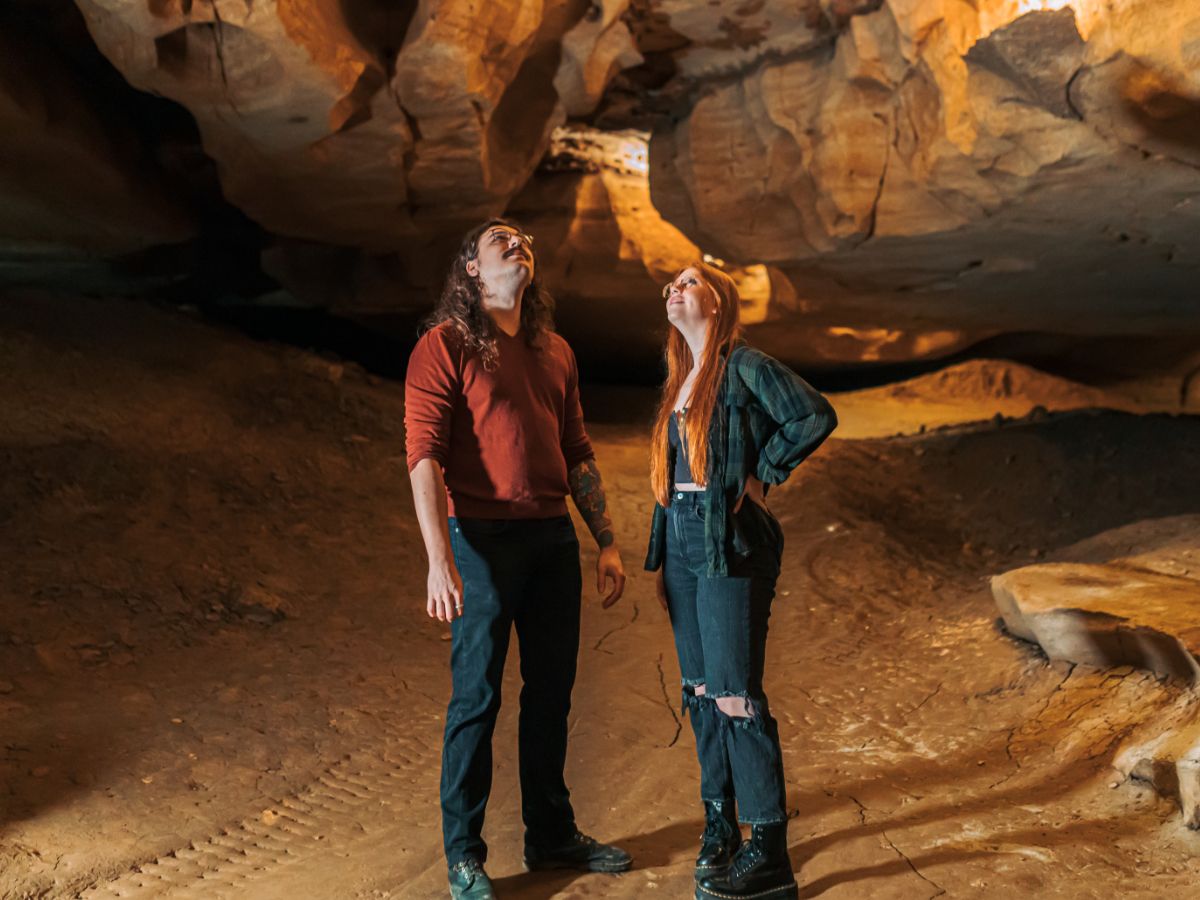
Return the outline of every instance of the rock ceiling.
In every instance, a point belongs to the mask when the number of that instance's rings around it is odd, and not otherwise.
[[[634,354],[653,352],[657,283],[698,252],[721,258],[742,281],[757,340],[788,359],[817,362],[906,359],[946,353],[982,337],[1016,330],[1093,334],[1200,332],[1196,285],[1200,261],[1200,8],[1194,0],[632,0],[481,3],[476,0],[76,0],[92,42],[132,87],[173,100],[192,114],[224,199],[270,235],[261,265],[298,301],[358,315],[425,306],[459,232],[482,217],[508,210],[534,230],[564,326]],[[121,151],[119,116],[99,128],[80,88],[45,55],[1,53],[0,225],[3,261],[63,250],[114,255],[186,240],[197,231],[193,211],[159,169]]]

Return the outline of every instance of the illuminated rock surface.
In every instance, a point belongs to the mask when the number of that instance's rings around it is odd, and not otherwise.
[[[995,335],[1031,331],[1078,336],[1196,334],[1193,286],[1200,270],[1195,180],[1200,161],[1200,11],[1190,0],[950,3],[945,0],[759,0],[716,8],[699,0],[619,0],[478,5],[462,0],[392,6],[368,0],[220,0],[215,3],[77,0],[95,44],[132,86],[178,101],[196,118],[205,152],[217,165],[223,198],[268,232],[266,269],[300,304],[371,313],[427,308],[458,234],[483,216],[508,210],[535,221],[556,241],[572,221],[609,234],[584,252],[546,261],[568,317],[576,304],[623,315],[660,275],[640,262],[673,259],[681,240],[754,275],[763,287],[752,304],[757,340],[767,351],[804,365],[890,362],[943,356]],[[597,126],[614,136],[629,128],[651,134],[648,168],[616,181],[611,166],[569,183],[548,168],[552,129],[568,120],[579,134]],[[317,257],[326,260],[328,285],[295,274]],[[655,211],[630,225],[630,198],[648,194]],[[640,339],[622,348],[645,359],[655,342]],[[658,325],[642,305],[635,321],[644,332]],[[611,337],[601,329],[594,336],[598,353]]]
[[[1200,830],[1200,695],[1194,691],[1183,696],[1167,712],[1140,728],[1121,746],[1114,759],[1114,768],[1127,777],[1149,783],[1162,795],[1178,803],[1184,823],[1189,829]]]
[[[1100,667],[1130,665],[1194,681],[1200,673],[1195,654],[1200,651],[1200,581],[1139,571],[1120,565],[1086,565],[1053,563],[1028,567],[996,576],[992,581],[993,595],[1010,632],[1039,644],[1049,657]]]
[[[1028,326],[1067,332],[1112,332],[1123,315],[1137,315],[1148,330],[1188,327],[1195,310],[1184,298],[1198,265],[1194,187],[1200,151],[1200,87],[1196,79],[1200,10],[1183,0],[1148,7],[1132,2],[1101,4],[1080,0],[1075,11],[1060,4],[889,2],[850,18],[803,53],[778,57],[765,50],[755,63],[701,91],[687,117],[657,130],[651,146],[651,195],[666,217],[713,253],[781,266],[809,307],[805,319],[864,330],[882,320],[898,331],[946,329],[975,336]],[[804,337],[785,314],[774,337],[781,344]],[[1145,23],[1159,16],[1172,27],[1152,28]],[[919,355],[901,344],[890,349],[899,355]]]
[[[1184,518],[1140,523],[1110,535],[1103,535],[1058,554],[1073,561],[1053,562],[1011,570],[992,579],[992,591],[1008,630],[1020,637],[1038,643],[1050,658],[1100,667],[1130,665],[1195,682],[1200,673],[1200,541],[1196,536],[1200,520]],[[1124,551],[1100,563],[1094,558],[1117,547]]]
[[[1172,706],[1134,730],[1115,755],[1113,765],[1122,775],[1150,783],[1159,793],[1177,802],[1188,828],[1200,829],[1200,698],[1195,685],[1200,638],[1197,622],[1200,605],[1200,516],[1181,516],[1139,522],[1101,534],[1057,552],[1054,557],[1073,561],[1020,568],[992,579],[993,594],[1010,632],[1037,643],[1052,658],[1112,669],[1123,678],[1131,665],[1193,683]]]
[[[553,83],[562,35],[573,24],[568,3],[480,5],[458,0],[392,8],[365,0],[343,3],[332,0],[156,4],[137,0],[79,0],[97,45],[135,87],[168,96],[190,109],[199,124],[206,150],[219,164],[226,197],[264,227],[280,235],[381,252],[410,248],[416,239],[435,238],[501,210],[528,178],[547,147],[550,130],[564,115]],[[606,32],[591,42],[571,32],[572,60],[583,92],[597,95],[614,65],[635,63],[638,56],[628,47],[606,55]],[[610,22],[610,33],[619,34],[623,25]],[[410,264],[419,265],[420,252],[411,253]]]

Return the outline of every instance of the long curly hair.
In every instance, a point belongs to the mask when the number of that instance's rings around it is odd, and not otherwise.
[[[466,234],[450,267],[443,290],[433,311],[424,324],[426,330],[448,322],[462,340],[467,351],[479,354],[485,369],[494,370],[498,362],[495,327],[483,308],[481,287],[478,279],[467,272],[467,263],[477,258],[480,238],[491,228],[500,225],[522,232],[521,226],[514,220],[496,217],[488,220]],[[522,296],[520,320],[525,342],[531,347],[541,347],[546,334],[554,331],[553,315],[554,301],[542,285],[536,253],[530,248],[534,261],[534,277],[526,287]]]

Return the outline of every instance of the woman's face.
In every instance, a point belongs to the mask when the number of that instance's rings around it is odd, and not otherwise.
[[[673,282],[666,285],[663,290],[667,318],[669,322],[677,328],[690,329],[707,326],[708,322],[716,317],[718,300],[716,293],[702,278],[697,269],[690,267],[680,272]]]

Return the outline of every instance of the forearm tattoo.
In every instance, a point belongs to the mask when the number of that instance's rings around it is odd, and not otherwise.
[[[604,548],[613,544],[614,538],[612,521],[607,511],[607,503],[600,473],[594,458],[580,464],[569,472],[569,486],[575,504],[600,548]]]

